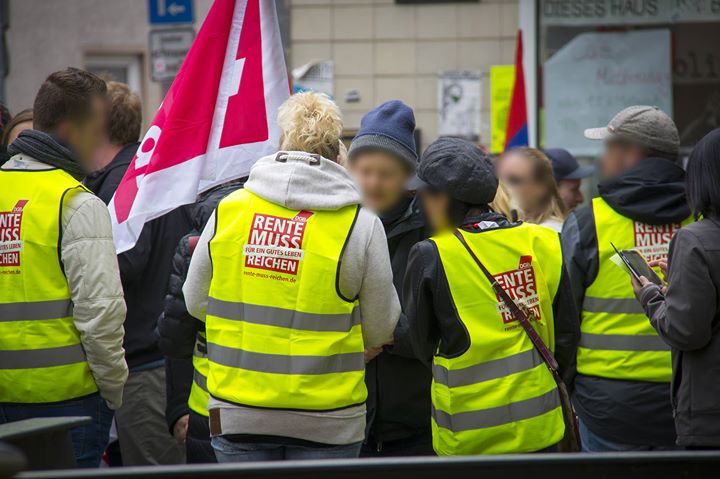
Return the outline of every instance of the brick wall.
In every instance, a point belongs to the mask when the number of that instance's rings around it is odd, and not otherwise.
[[[402,99],[414,108],[418,125],[422,129],[423,147],[435,139],[437,130],[437,73],[442,70],[468,69],[482,72],[481,142],[490,144],[489,69],[491,65],[512,63],[514,59],[515,38],[518,20],[518,4],[516,0],[482,0],[478,3],[457,3],[450,1],[434,5],[396,5],[394,0],[290,0],[291,18],[291,36],[290,61],[293,68],[314,60],[332,59],[335,64],[335,96],[343,111],[347,128],[358,128],[361,117],[367,110],[384,101],[396,98]],[[361,93],[361,102],[345,103],[345,91],[356,89]]]

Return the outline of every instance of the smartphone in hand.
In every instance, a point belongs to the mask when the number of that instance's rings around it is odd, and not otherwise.
[[[650,266],[642,255],[636,250],[630,249],[622,250],[618,250],[612,242],[611,244],[613,248],[626,266],[632,275],[639,281],[640,276],[643,276],[653,283],[659,286],[663,286],[662,280]]]

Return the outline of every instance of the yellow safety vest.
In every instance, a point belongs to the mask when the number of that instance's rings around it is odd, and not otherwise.
[[[209,366],[207,385],[211,396],[241,405],[270,408],[309,410],[333,410],[364,403],[367,395],[364,379],[364,347],[358,299],[341,297],[338,274],[344,248],[359,210],[359,206],[349,206],[338,210],[312,212],[291,210],[267,201],[246,190],[238,190],[223,199],[216,210],[216,233],[210,244],[213,271],[206,320]]]
[[[207,387],[207,377],[209,368],[206,349],[207,349],[206,341],[204,332],[198,331],[197,335],[196,344],[193,353],[192,363],[194,368],[193,375],[193,380],[188,400],[188,405],[190,409],[199,414],[208,417],[208,407],[209,393]]]
[[[555,381],[525,332],[500,302],[487,279],[458,239],[450,231],[431,237],[437,247],[453,301],[470,341],[468,349],[456,357],[444,357],[439,351],[433,359],[432,407],[432,432],[434,450],[440,455],[498,454],[537,451],[558,443],[564,435],[564,424],[560,400]],[[533,325],[550,349],[554,350],[554,334],[553,301],[558,289],[562,271],[562,257],[558,234],[549,229],[527,224],[475,233],[462,232],[471,249],[497,279],[511,297],[534,313],[536,320]]]
[[[70,291],[60,258],[61,227],[62,209],[69,196],[85,190],[72,176],[59,169],[36,171],[18,171],[0,170],[0,285],[0,403],[48,403],[66,400],[87,395],[98,390],[90,371],[80,339],[80,335],[74,324]]]
[[[593,199],[592,204],[597,237],[599,266],[596,278],[586,290],[582,307],[581,338],[577,355],[577,369],[580,374],[613,379],[658,382],[669,382],[671,378],[671,358],[669,348],[658,336],[635,297],[628,274],[609,259],[615,254],[611,242],[619,249],[637,249],[648,259],[667,259],[669,244],[675,231],[692,221],[690,217],[681,224],[653,226],[637,222],[618,213],[604,200],[600,197]]]

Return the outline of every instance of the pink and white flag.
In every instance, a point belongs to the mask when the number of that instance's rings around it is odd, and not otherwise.
[[[275,152],[280,134],[276,122],[277,108],[289,97],[289,87],[274,0],[215,0],[187,56],[118,188],[109,206],[113,224],[113,236],[118,254],[132,248],[141,232],[144,223],[160,216],[183,204],[193,203],[199,193],[230,180],[246,176],[254,162],[263,156]]]

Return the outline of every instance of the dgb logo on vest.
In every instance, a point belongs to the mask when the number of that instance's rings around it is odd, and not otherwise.
[[[20,266],[20,252],[22,249],[23,243],[20,236],[23,210],[24,206],[28,203],[28,200],[19,200],[10,212],[0,212],[0,267],[15,267]]]
[[[304,258],[304,252],[302,248],[302,243],[308,219],[313,213],[301,210],[294,218],[286,218],[258,213],[253,216],[248,243],[244,246],[245,268],[253,268],[293,275],[297,275],[299,263]]]
[[[500,285],[519,306],[527,308],[529,314],[533,315],[533,319],[540,320],[541,316],[539,298],[537,293],[536,280],[532,263],[532,256],[520,256],[519,265],[517,269],[504,272],[494,276]],[[510,312],[500,298],[496,296],[498,301],[497,306],[497,312],[501,314],[503,323],[506,324],[516,321]]]
[[[660,259],[663,260],[667,259],[670,241],[677,230],[681,229],[681,224],[651,225],[638,222],[634,222],[634,234],[635,248],[649,261]]]

